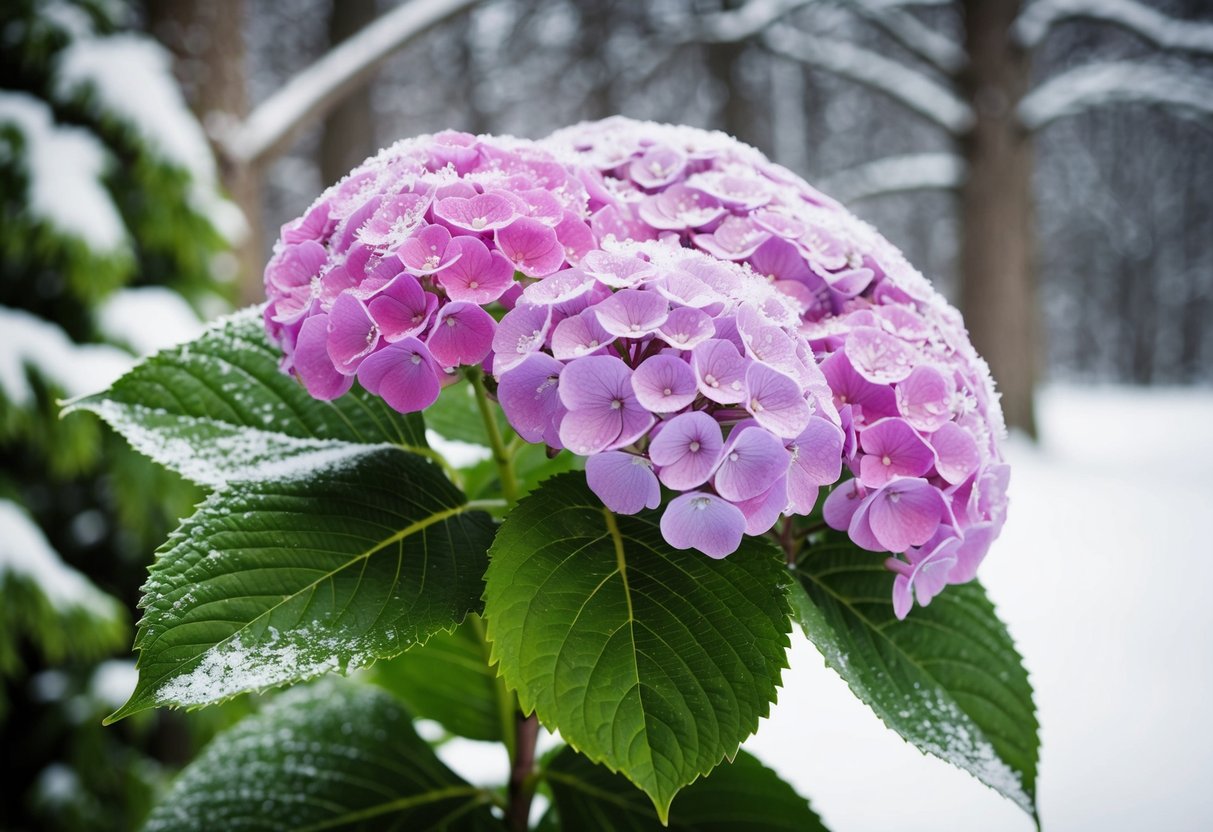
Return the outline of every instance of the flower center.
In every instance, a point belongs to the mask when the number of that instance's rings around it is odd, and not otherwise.
[[[487,224],[486,218],[482,217],[475,217],[472,221],[472,227],[477,230],[482,230]]]
[[[610,405],[612,410],[618,410],[622,408],[623,404],[622,400],[618,399],[612,400]]]
[[[882,457],[882,464],[886,466],[891,466],[891,458],[887,454]]]
[[[762,412],[764,409],[761,403],[755,398],[751,400],[750,409],[754,412]]]
[[[701,446],[699,441],[694,440],[690,442],[688,447],[690,451],[694,453],[699,451]]]

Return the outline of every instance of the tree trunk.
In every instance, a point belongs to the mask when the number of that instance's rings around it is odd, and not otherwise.
[[[1027,56],[1013,41],[1009,30],[1021,7],[1019,0],[964,0],[965,36],[970,63],[960,82],[977,118],[971,132],[961,141],[969,172],[961,191],[962,226],[960,301],[976,349],[987,359],[999,389],[1008,425],[1035,437],[1034,388],[1038,372],[1039,326],[1034,268],[1031,189],[1032,153],[1030,137],[1018,124],[1015,111],[1029,81]]]
[[[325,119],[319,151],[319,164],[323,181],[327,185],[335,182],[377,150],[374,132],[374,114],[372,102],[372,82],[358,87],[343,99]],[[333,3],[328,20],[329,47],[335,46],[377,18],[377,0],[345,0]]]
[[[205,127],[210,129],[223,119],[243,119],[249,111],[244,42],[245,0],[146,0],[148,29],[175,56],[175,70],[192,110]],[[242,165],[236,165],[219,155],[220,176],[229,196],[243,212],[248,226],[247,236],[237,248],[238,270],[238,302],[243,303],[259,302],[264,296],[261,284],[264,233],[261,212],[261,185],[259,172]]]

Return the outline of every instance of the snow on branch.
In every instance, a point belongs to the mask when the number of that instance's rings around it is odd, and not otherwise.
[[[849,202],[899,192],[940,189],[945,190],[957,188],[962,184],[965,172],[964,161],[951,153],[922,153],[883,158],[832,175],[819,183],[823,191],[844,202]]]
[[[1121,26],[1161,48],[1204,54],[1213,54],[1213,23],[1193,21],[1171,18],[1156,9],[1135,0],[1037,0],[1022,13],[1015,23],[1013,31],[1017,40],[1026,47],[1033,47],[1040,43],[1054,25],[1064,20],[1080,18]]]
[[[366,83],[377,68],[393,53],[427,30],[473,5],[477,0],[408,0],[338,45],[254,109],[247,119],[225,129],[219,139],[228,155],[236,162],[253,165],[261,164],[281,152],[300,129],[325,115],[351,91]]]
[[[971,126],[973,117],[969,106],[949,89],[922,73],[895,61],[853,44],[816,37],[777,23],[764,33],[764,43],[772,52],[853,81],[885,94],[912,110],[924,116],[954,135],[961,134]]]
[[[759,34],[787,14],[809,4],[813,0],[751,0],[744,5],[735,9],[702,16],[694,39],[700,42],[718,43],[742,41]]]
[[[1059,118],[1108,104],[1134,103],[1153,104],[1204,115],[1213,115],[1213,80],[1192,74],[1191,69],[1182,72],[1163,66],[1124,61],[1087,64],[1054,77],[1026,95],[1019,105],[1020,122],[1029,130],[1036,130]]]
[[[963,47],[950,38],[923,23],[902,8],[885,0],[857,0],[846,4],[911,52],[946,74],[955,74],[967,64],[967,56]]]

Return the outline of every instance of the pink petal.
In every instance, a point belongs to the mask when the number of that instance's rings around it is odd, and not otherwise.
[[[871,531],[884,549],[893,552],[903,552],[910,547],[922,545],[935,533],[946,511],[946,505],[940,492],[925,480],[916,478],[904,478],[892,481],[873,493],[869,519]]]
[[[935,466],[940,476],[950,483],[957,484],[962,482],[979,467],[981,460],[979,450],[973,436],[953,422],[946,422],[931,436],[930,441],[936,455]]]
[[[713,479],[713,484],[720,495],[731,501],[747,500],[764,492],[776,481],[787,473],[792,458],[780,440],[769,432],[759,427],[748,427],[734,432],[724,450],[723,457]]]
[[[660,486],[649,462],[643,457],[618,451],[609,451],[591,456],[586,463],[587,484],[609,510],[622,514],[635,514],[646,508],[653,509],[660,505],[661,497]]]
[[[358,382],[371,393],[381,396],[388,405],[399,412],[406,413],[423,410],[436,400],[440,392],[439,371],[426,346],[416,339],[409,337],[383,348],[363,361],[358,370]]]
[[[530,277],[542,277],[554,272],[564,263],[564,251],[552,227],[529,217],[520,217],[495,232],[495,240],[498,248],[517,270]]]
[[[511,263],[499,252],[489,250],[480,240],[473,237],[455,237],[447,249],[460,255],[437,273],[436,278],[452,300],[469,302],[484,305],[498,299],[513,283],[514,269]]]
[[[698,394],[695,377],[688,363],[679,357],[668,355],[654,355],[642,362],[632,374],[631,383],[640,405],[655,413],[672,413],[689,406]]]
[[[327,353],[328,319],[327,314],[316,314],[307,318],[301,326],[293,355],[294,370],[312,397],[326,401],[338,398],[346,393],[352,385],[354,379],[337,371]]]
[[[457,301],[448,303],[439,310],[434,327],[427,341],[427,345],[435,359],[444,368],[479,364],[490,352],[496,325],[494,319],[478,305]]]
[[[745,408],[761,425],[780,437],[789,438],[797,436],[807,427],[813,409],[806,400],[798,384],[792,379],[780,372],[756,361],[747,366]]]
[[[667,507],[660,521],[661,534],[669,544],[678,549],[696,549],[712,558],[722,558],[736,551],[745,532],[746,520],[741,510],[718,496],[702,492],[690,492],[675,498]]]
[[[735,345],[729,341],[720,339],[711,339],[698,344],[692,351],[692,369],[695,374],[700,392],[709,399],[721,404],[734,404],[743,401],[746,395],[745,381],[748,359],[743,358]]]
[[[700,486],[710,478],[720,459],[724,444],[719,424],[704,412],[689,412],[675,417],[664,423],[660,432],[653,439],[649,446],[650,459],[660,467],[659,476],[662,482],[673,489],[682,491]]]

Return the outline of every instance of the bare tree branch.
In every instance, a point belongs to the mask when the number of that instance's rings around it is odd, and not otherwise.
[[[772,52],[859,83],[888,96],[932,121],[953,135],[961,135],[972,125],[973,117],[970,107],[952,91],[926,75],[890,59],[853,44],[818,38],[782,24],[774,24],[763,34],[763,42]]]
[[[1013,34],[1022,45],[1029,48],[1037,45],[1043,40],[1054,25],[1065,20],[1081,18],[1121,26],[1161,48],[1209,55],[1213,54],[1213,23],[1175,19],[1136,0],[1036,0],[1020,15],[1013,29]]]
[[[948,190],[957,188],[963,182],[965,169],[964,160],[950,153],[923,153],[883,158],[833,174],[819,183],[823,191],[846,203],[887,194],[924,190]]]
[[[1182,111],[1208,116],[1213,114],[1213,79],[1192,74],[1191,69],[1181,72],[1168,67],[1124,61],[1113,61],[1088,64],[1061,74],[1047,81],[1024,97],[1019,106],[1019,118],[1025,129],[1036,130],[1059,118],[1076,114],[1091,108],[1110,104],[1133,103],[1155,104]]]
[[[350,91],[367,82],[378,67],[396,51],[427,30],[473,5],[476,0],[407,0],[331,50],[254,109],[247,119],[223,129],[217,138],[227,156],[239,164],[260,165],[282,152],[300,129],[324,116]]]
[[[853,9],[911,52],[946,74],[953,75],[967,64],[967,56],[962,46],[951,39],[925,24],[896,4],[883,0],[851,0],[846,6]]]

